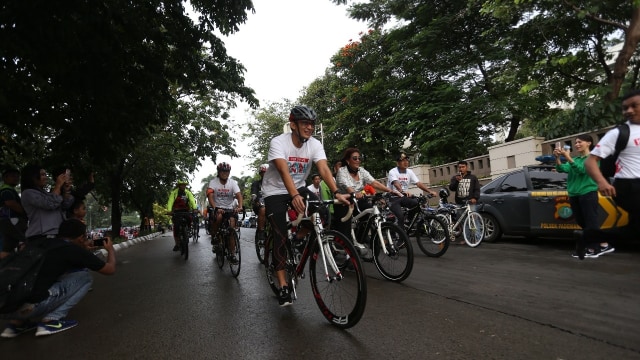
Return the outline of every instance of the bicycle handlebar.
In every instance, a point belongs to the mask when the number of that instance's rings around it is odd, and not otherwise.
[[[317,204],[328,205],[333,204],[335,205],[343,203],[341,201],[336,199],[330,200],[309,200],[308,197],[305,201],[305,216],[299,216],[292,222],[292,226],[298,226],[302,220],[309,218],[308,212],[309,204]],[[353,203],[348,207],[348,211],[346,215],[340,219],[342,223],[348,221],[351,217],[353,210]]]

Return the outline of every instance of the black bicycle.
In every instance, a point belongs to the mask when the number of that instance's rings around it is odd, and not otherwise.
[[[286,258],[285,271],[288,285],[291,290],[292,300],[297,300],[296,288],[298,279],[305,277],[304,267],[309,260],[309,275],[313,296],[322,314],[332,325],[342,328],[349,328],[357,324],[365,310],[367,293],[366,284],[366,277],[356,249],[346,236],[336,231],[324,229],[322,220],[319,212],[314,212],[310,214],[300,214],[295,221],[289,222],[289,226],[295,228],[299,226],[312,229],[305,241],[297,246],[293,246],[289,240],[285,241]],[[279,294],[279,286],[273,261],[273,244],[275,231],[269,231],[264,248],[264,262],[266,266],[266,273],[269,284],[275,294]],[[307,210],[310,204],[327,208],[326,204],[336,203],[333,200],[306,200]],[[269,223],[273,218],[269,217]]]
[[[217,232],[214,237],[216,246],[215,246],[214,251],[216,255],[216,262],[221,270],[224,265],[226,259],[229,264],[231,273],[235,277],[239,276],[241,265],[241,248],[238,234],[235,228],[231,227],[230,218],[235,215],[235,211],[226,209],[224,209],[223,219]],[[216,210],[214,214],[218,211]]]
[[[412,208],[403,209],[405,212],[405,222],[404,227],[409,237],[415,237],[418,246],[424,254],[430,257],[440,257],[446,252],[450,244],[449,227],[446,221],[439,216],[437,208],[430,208],[428,201],[429,197],[422,195],[416,197],[418,204]]]
[[[178,234],[179,240],[180,253],[186,261],[189,256],[189,246],[188,248],[190,234],[189,231],[189,225],[191,222],[191,214],[188,212],[173,212],[173,223],[176,228],[176,234]]]

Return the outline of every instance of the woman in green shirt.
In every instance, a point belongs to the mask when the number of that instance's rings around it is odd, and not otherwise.
[[[614,247],[610,247],[608,243],[604,242],[599,243],[593,240],[598,233],[599,229],[597,216],[598,210],[598,188],[597,184],[586,172],[584,163],[593,147],[593,138],[589,135],[584,134],[577,136],[575,142],[575,151],[579,154],[574,158],[570,155],[571,150],[568,146],[564,148],[557,147],[554,151],[556,159],[556,171],[568,173],[567,184],[567,189],[570,203],[577,222],[583,230],[581,238],[576,248],[577,250],[573,256],[582,259],[582,252],[584,251],[584,257],[592,258],[596,258],[603,254],[614,251]],[[559,156],[564,156],[566,162],[562,163]]]

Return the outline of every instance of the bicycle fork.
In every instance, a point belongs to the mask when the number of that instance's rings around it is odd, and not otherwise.
[[[331,250],[331,246],[328,241],[325,240],[322,235],[324,231],[321,219],[319,213],[312,214],[314,226],[314,230],[316,233],[316,238],[318,242],[320,258],[321,258],[323,266],[325,273],[325,277],[326,281],[330,283],[336,280],[342,280],[343,276],[332,254]],[[335,276],[330,276],[328,264],[331,268],[331,269]],[[346,238],[342,240],[347,241]]]

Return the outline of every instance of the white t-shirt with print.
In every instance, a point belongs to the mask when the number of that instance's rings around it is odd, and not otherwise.
[[[387,186],[392,189],[396,189],[392,182],[398,180],[401,184],[402,192],[406,192],[410,184],[416,184],[421,181],[419,179],[412,170],[407,168],[404,173],[403,171],[402,173],[398,170],[398,166],[390,170],[388,175],[388,179]]]
[[[267,170],[263,178],[262,190],[265,198],[272,195],[288,194],[281,177],[272,161],[276,159],[283,159],[287,161],[289,172],[297,189],[306,185],[305,181],[311,171],[312,164],[322,160],[326,160],[325,152],[321,142],[312,137],[299,148],[293,144],[292,133],[285,133],[276,137],[271,140],[268,154],[268,160],[271,166]]]
[[[630,128],[630,133],[629,140],[625,149],[621,151],[616,163],[616,172],[613,178],[632,179],[636,179],[640,178],[640,125],[627,122]],[[605,134],[600,140],[591,153],[592,154],[601,158],[605,158],[611,155],[615,152],[615,146],[619,133],[617,126]]]
[[[239,186],[235,180],[228,178],[225,184],[221,184],[220,179],[217,177],[209,182],[208,188],[213,189],[214,193],[214,200],[216,207],[229,210],[229,209],[233,209],[233,203],[235,199],[236,194],[240,192]]]

